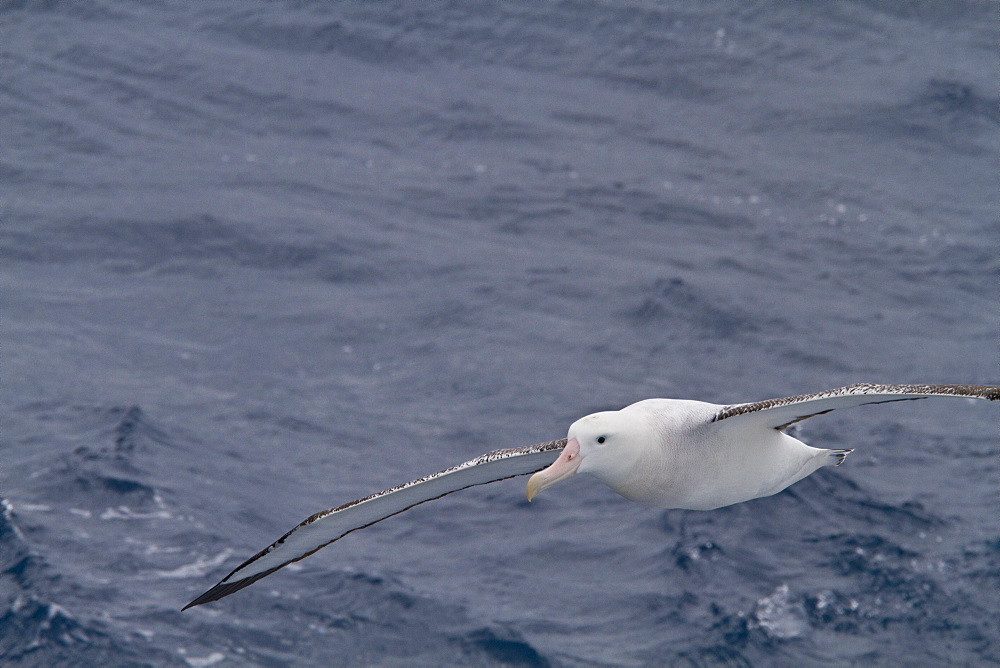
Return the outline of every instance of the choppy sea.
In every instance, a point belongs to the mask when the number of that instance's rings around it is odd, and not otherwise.
[[[6,665],[307,666],[407,665],[622,666],[983,665],[1000,663],[1000,415],[986,402],[935,400],[840,411],[802,423],[797,437],[819,447],[857,449],[840,468],[824,470],[778,495],[711,512],[663,511],[634,505],[582,475],[525,502],[522,479],[466,490],[371,527],[220,602],[183,612],[179,608],[309,514],[494,450],[558,438],[583,414],[657,396],[737,403],[868,382],[1000,383],[1000,7],[995,1],[659,2],[648,0],[351,2],[123,0],[80,2],[0,0],[0,661]]]

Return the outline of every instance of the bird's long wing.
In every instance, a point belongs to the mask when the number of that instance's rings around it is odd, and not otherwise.
[[[186,605],[184,609],[217,600],[241,589],[293,562],[303,559],[347,534],[404,511],[414,506],[466,488],[535,472],[553,463],[566,443],[565,438],[526,447],[496,450],[469,461],[439,472],[312,515],[272,544],[243,563],[213,587]]]
[[[799,421],[837,409],[870,404],[919,399],[940,396],[975,398],[1000,401],[1000,386],[986,385],[886,385],[859,383],[848,386],[821,392],[755,402],[725,406],[712,418],[711,422],[727,421],[765,424],[778,430],[782,430]]]

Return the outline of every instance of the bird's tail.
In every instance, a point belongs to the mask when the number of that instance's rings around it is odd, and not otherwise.
[[[853,452],[853,449],[835,449],[827,451],[828,460],[826,465],[838,466],[843,463],[849,453]]]

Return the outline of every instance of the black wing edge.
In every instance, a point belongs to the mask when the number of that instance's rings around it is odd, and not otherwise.
[[[332,513],[340,511],[377,495],[373,495],[343,505],[333,509],[317,513],[306,519],[269,546],[243,562],[227,575],[217,584],[183,607],[182,612],[192,607],[219,600],[244,588],[292,563],[302,560],[355,530],[367,527],[375,522],[348,531],[334,539],[304,554],[289,560],[263,572],[232,582],[225,581],[246,566],[267,554],[282,544],[286,538],[299,528]]]
[[[940,384],[924,384],[898,385],[863,383],[856,383],[848,386],[816,393],[804,394],[750,403],[729,405],[714,415],[711,422],[715,422],[736,416],[816,399],[831,398],[837,396],[853,396],[869,394],[924,394],[928,397],[887,398],[873,399],[872,403],[885,403],[912,400],[940,396],[952,396],[985,399],[991,401],[1000,400],[1000,385]],[[776,428],[781,431],[796,422],[833,411],[829,409],[813,413],[804,414]]]
[[[199,596],[183,607],[180,611],[184,611],[190,608],[215,601],[234,593],[248,586],[282,568],[288,564],[282,564],[271,569],[237,581],[231,582],[221,582]]]
[[[219,600],[236,592],[281,569],[290,564],[304,559],[348,534],[399,514],[413,507],[468,488],[530,474],[522,473],[480,483],[471,484],[413,504],[403,509],[367,524],[356,527],[308,552],[265,571],[233,582],[226,582],[227,579],[251,563],[264,556],[279,546],[297,529],[327,516],[427,479],[447,473],[472,463],[484,462],[518,453],[530,453],[561,449],[566,446],[566,438],[518,448],[502,449],[489,452],[471,461],[413,481],[349,502],[328,510],[317,512],[286,533],[276,541],[239,565],[217,584],[184,606],[182,612],[190,608]]]

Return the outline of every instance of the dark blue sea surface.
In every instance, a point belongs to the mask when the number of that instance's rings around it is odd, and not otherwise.
[[[778,495],[711,512],[656,510],[630,503],[587,476],[573,478],[526,503],[523,478],[463,491],[369,528],[220,602],[181,612],[180,607],[311,513],[501,448],[560,438],[577,417],[657,395],[733,404],[866,382],[1000,383],[1000,15],[996,1],[842,2],[266,2],[262,0],[57,2],[0,0],[0,662],[8,665],[347,666],[362,665],[911,665],[1000,664],[1000,411],[983,401],[931,400],[842,411],[802,423],[796,435],[819,448],[857,448],[842,467],[821,471]]]

